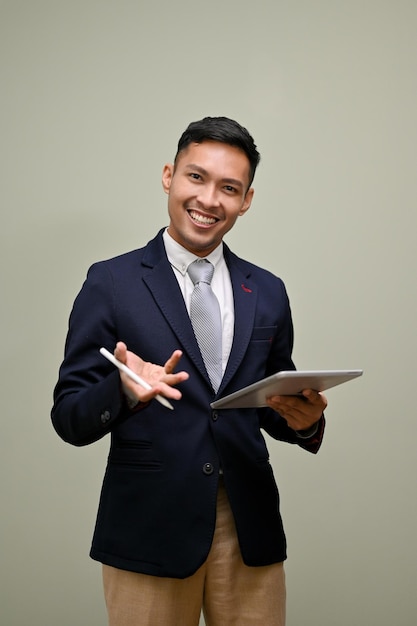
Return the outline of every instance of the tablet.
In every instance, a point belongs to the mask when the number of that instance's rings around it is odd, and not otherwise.
[[[323,391],[354,379],[362,375],[363,370],[358,370],[288,371],[282,371],[217,400],[210,404],[212,408],[241,408],[260,407],[267,406],[266,402],[266,398],[275,395],[299,395],[304,389],[313,389],[317,391]]]

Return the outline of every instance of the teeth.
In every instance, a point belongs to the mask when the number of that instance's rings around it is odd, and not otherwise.
[[[216,222],[216,218],[207,217],[193,211],[190,211],[190,215],[192,219],[202,224],[213,224]]]

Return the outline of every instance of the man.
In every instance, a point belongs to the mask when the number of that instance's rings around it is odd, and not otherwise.
[[[111,626],[197,626],[202,608],[208,626],[249,625],[283,626],[285,619],[285,587],[283,562],[286,558],[286,543],[279,510],[279,498],[261,428],[277,439],[296,444],[315,454],[323,438],[325,397],[309,389],[301,397],[273,397],[266,408],[211,410],[210,402],[280,370],[295,369],[291,357],[293,338],[291,315],[285,288],[280,278],[235,256],[222,241],[224,236],[251,205],[253,194],[252,182],[260,156],[248,131],[229,118],[207,118],[190,124],[180,139],[174,164],[164,166],[161,183],[168,196],[169,225],[143,248],[92,266],[71,313],[65,354],[54,396],[53,423],[61,438],[75,445],[85,445],[111,433],[111,445],[90,556],[102,562],[106,602]],[[190,263],[207,266],[206,259],[215,267],[210,287],[204,286],[215,309],[199,326],[195,319],[195,280]],[[115,356],[152,385],[147,391],[108,363],[98,351],[101,346],[114,350]],[[210,337],[200,349],[200,335],[217,315],[222,317],[218,338]],[[154,399],[158,393],[175,402],[172,412]],[[220,351],[213,357],[215,374],[206,351]],[[204,304],[199,314],[204,316],[212,305]]]

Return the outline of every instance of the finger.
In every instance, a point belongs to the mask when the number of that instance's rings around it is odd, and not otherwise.
[[[302,394],[310,403],[319,407],[323,410],[327,407],[327,399],[322,393],[309,389],[303,390]]]
[[[161,383],[163,383],[170,386],[174,386],[188,379],[189,378],[189,374],[185,371],[181,371],[174,374],[167,374],[162,380],[161,378]]]
[[[318,404],[314,404],[303,398],[286,396],[284,397],[274,397],[268,399],[268,405],[274,410],[287,420],[292,420],[300,421],[311,420],[316,421],[320,416],[322,412],[322,406]]]
[[[175,368],[179,362],[183,354],[181,350],[175,350],[170,357],[166,362],[164,368],[166,373],[168,374],[172,374]]]
[[[314,403],[318,401],[320,397],[318,392],[311,389],[306,389],[302,391],[302,396],[308,400],[310,402]]]
[[[277,410],[278,409],[288,412],[294,409],[299,410],[307,403],[307,399],[299,396],[275,396],[267,398],[268,404]]]
[[[161,381],[153,386],[151,391],[149,392],[151,395],[153,397],[158,394],[162,395],[168,398],[178,400],[182,398],[182,393],[176,387],[172,385],[182,381],[177,379],[174,383],[166,383]],[[188,376],[184,371],[185,377],[189,377]]]
[[[114,356],[120,361],[124,363],[126,363],[127,359],[127,347],[125,343],[120,341],[116,343],[116,347],[114,351]]]

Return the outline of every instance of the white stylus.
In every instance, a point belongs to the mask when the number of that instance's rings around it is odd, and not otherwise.
[[[132,380],[147,390],[151,390],[152,386],[141,378],[127,366],[116,358],[115,358],[113,354],[106,349],[105,347],[100,348],[100,353],[106,358],[121,371],[122,371]],[[173,410],[174,408],[170,402],[164,397],[159,394],[155,395],[155,399],[167,408]]]

